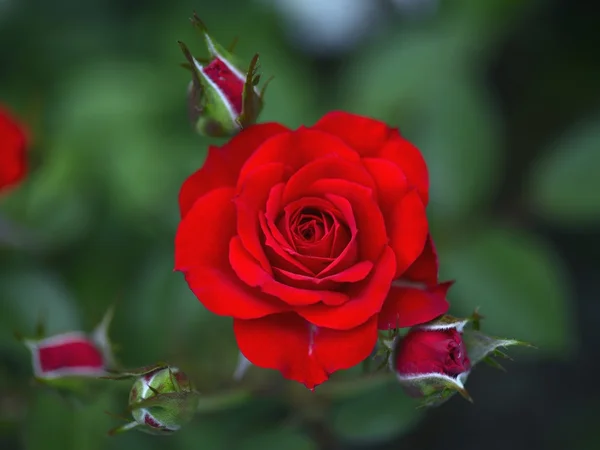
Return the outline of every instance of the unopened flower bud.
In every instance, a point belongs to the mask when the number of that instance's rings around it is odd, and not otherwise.
[[[188,98],[190,117],[195,129],[199,134],[214,137],[227,137],[236,134],[242,129],[255,123],[263,105],[263,97],[267,82],[259,92],[257,86],[261,76],[257,74],[258,66],[258,54],[254,56],[247,70],[243,70],[232,54],[212,39],[207,30],[195,13],[191,21],[202,33],[211,58],[205,61],[193,57],[186,45],[181,42],[179,44],[188,62],[187,67],[192,71],[192,80],[188,89]]]
[[[32,363],[35,378],[45,380],[70,376],[102,376],[106,374],[105,358],[101,350],[95,342],[83,333],[77,332],[71,332],[50,337],[37,341],[30,340],[25,341],[32,353]]]
[[[134,420],[110,431],[109,434],[115,434],[135,429],[151,434],[160,435],[168,435],[178,430],[192,419],[198,403],[198,394],[189,378],[179,368],[166,365],[158,365],[134,370],[111,378],[116,379],[136,378],[129,395],[129,408]]]
[[[471,368],[471,363],[462,336],[462,330],[466,321],[450,321],[446,323],[438,322],[413,328],[402,338],[397,341],[395,350],[392,357],[393,368],[399,381],[409,395],[416,397],[424,397],[426,404],[439,403],[455,392],[460,392],[465,398],[470,399],[464,387],[465,382]]]
[[[114,363],[110,344],[107,334],[112,316],[112,308],[92,333],[88,334],[78,331],[69,332],[48,337],[39,336],[35,339],[29,338],[20,338],[31,351],[34,376],[35,380],[43,384],[56,389],[65,394],[75,394],[80,397],[84,394],[89,394],[94,384],[92,380],[108,374]]]
[[[518,340],[496,338],[485,335],[479,330],[481,317],[476,311],[471,318],[459,319],[446,315],[427,323],[412,328],[404,337],[397,340],[390,361],[390,365],[400,383],[409,395],[422,398],[423,406],[438,406],[458,392],[467,400],[472,401],[465,388],[465,384],[473,366],[483,361],[495,367],[502,368],[491,356],[507,356],[498,349],[510,346],[531,346]]]

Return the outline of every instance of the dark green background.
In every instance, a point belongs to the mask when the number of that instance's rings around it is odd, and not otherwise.
[[[0,100],[30,125],[33,138],[31,174],[23,185],[1,199],[1,212],[15,227],[0,250],[0,443],[3,449],[59,450],[140,449],[414,449],[589,449],[597,439],[597,388],[600,290],[595,278],[600,269],[600,98],[597,13],[592,2],[513,0],[442,0],[433,15],[402,15],[386,1],[369,0],[381,6],[384,19],[347,51],[314,53],[290,37],[289,23],[267,2],[240,0],[162,2],[113,0],[0,0]],[[168,438],[133,433],[108,439],[105,431],[119,423],[103,411],[119,412],[126,406],[128,383],[119,384],[89,406],[75,410],[55,395],[30,386],[30,354],[12,337],[14,332],[31,333],[41,315],[51,333],[94,327],[110,304],[119,299],[111,335],[120,346],[119,358],[129,367],[167,360],[184,368],[206,394],[228,390],[237,355],[230,320],[209,315],[189,291],[180,274],[173,273],[173,238],[178,221],[177,195],[181,182],[202,163],[209,141],[191,133],[184,98],[189,75],[176,65],[184,60],[176,41],[183,40],[199,55],[204,47],[187,20],[195,8],[221,44],[240,36],[237,52],[244,60],[259,51],[264,75],[276,75],[267,93],[263,121],[276,120],[292,127],[313,123],[330,109],[344,109],[387,120],[423,150],[431,174],[430,222],[439,251],[443,278],[457,279],[450,295],[454,315],[466,315],[479,305],[487,332],[533,342],[539,350],[514,351],[507,375],[484,367],[472,373],[468,386],[475,402],[472,406],[458,397],[434,411],[417,410],[396,385],[323,387],[314,394],[268,370],[250,369],[249,380],[263,380],[268,388],[261,397],[202,415],[176,435]]]

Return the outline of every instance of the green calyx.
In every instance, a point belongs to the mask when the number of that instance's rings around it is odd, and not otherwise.
[[[191,420],[196,410],[199,394],[187,376],[178,368],[163,364],[157,364],[123,372],[105,378],[119,380],[135,378],[135,382],[130,390],[128,410],[135,419],[109,431],[110,436],[134,429],[156,435],[168,435],[178,430]]]

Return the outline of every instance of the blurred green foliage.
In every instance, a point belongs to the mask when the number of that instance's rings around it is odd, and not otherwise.
[[[31,177],[2,200],[2,214],[19,228],[21,239],[0,250],[0,295],[3,313],[0,319],[0,418],[3,448],[80,450],[174,448],[311,450],[337,442],[368,446],[384,442],[412,429],[422,413],[393,383],[345,390],[321,387],[313,394],[269,371],[251,368],[247,378],[266,378],[268,395],[201,416],[169,440],[133,433],[108,440],[104,433],[116,423],[103,412],[124,409],[129,385],[114,389],[94,404],[76,410],[50,393],[30,388],[30,354],[12,338],[13,331],[30,332],[42,316],[51,333],[92,328],[110,304],[118,302],[111,337],[122,346],[118,357],[131,368],[165,359],[185,369],[203,393],[230,389],[238,355],[229,320],[205,312],[179,275],[173,273],[173,238],[178,221],[177,194],[183,179],[201,165],[209,141],[193,134],[186,115],[185,94],[189,74],[176,66],[184,60],[175,41],[182,40],[197,52],[203,45],[187,21],[194,7],[221,43],[240,35],[237,51],[244,59],[259,51],[263,74],[276,76],[267,94],[262,121],[276,120],[292,127],[312,123],[330,109],[343,109],[387,120],[421,148],[430,167],[431,189],[430,217],[444,276],[458,281],[451,291],[452,313],[466,315],[479,306],[488,332],[532,342],[541,349],[518,358],[566,358],[577,343],[572,329],[571,292],[564,265],[549,244],[526,225],[531,216],[570,230],[596,223],[600,217],[600,178],[595,173],[600,162],[600,120],[597,113],[551,141],[525,169],[525,188],[509,203],[508,214],[494,206],[503,185],[512,181],[507,166],[506,120],[486,79],[490,61],[502,41],[524,18],[540,9],[540,2],[525,0],[443,0],[437,13],[428,19],[391,21],[339,60],[334,83],[325,82],[311,57],[289,44],[276,11],[257,2],[222,0],[218,2],[124,2],[95,0],[82,3],[64,0],[49,3],[0,1],[0,98],[30,124],[34,142]],[[333,377],[350,380],[355,371]],[[526,221],[512,213],[526,210]]]

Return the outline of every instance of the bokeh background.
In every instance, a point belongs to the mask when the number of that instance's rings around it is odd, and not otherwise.
[[[565,0],[183,0],[178,2],[119,0],[0,0],[0,100],[29,125],[33,139],[31,173],[26,182],[0,200],[3,222],[0,251],[0,445],[4,450],[279,449],[420,449],[592,449],[598,440],[600,287],[595,278],[600,270],[600,31],[595,4]],[[513,350],[506,374],[487,367],[477,368],[467,383],[474,405],[456,397],[433,411],[418,410],[394,383],[352,384],[353,373],[337,375],[341,387],[321,387],[313,394],[271,371],[250,368],[248,380],[269,380],[261,397],[213,404],[178,434],[167,438],[131,433],[108,439],[106,431],[120,422],[103,412],[125,409],[129,382],[111,384],[98,401],[76,409],[53,393],[31,385],[31,356],[13,337],[14,330],[31,335],[40,316],[51,333],[78,329],[91,330],[113,302],[118,301],[111,336],[120,346],[119,359],[130,367],[166,360],[184,368],[206,395],[230,392],[237,354],[229,320],[208,314],[188,290],[180,274],[173,273],[173,239],[178,221],[177,196],[180,183],[202,163],[209,140],[192,134],[184,98],[189,75],[177,65],[184,61],[176,41],[184,40],[200,57],[203,43],[188,21],[194,8],[223,45],[239,35],[236,53],[247,60],[259,51],[264,75],[276,75],[267,93],[263,121],[277,120],[291,127],[313,123],[330,109],[344,109],[386,120],[421,148],[431,169],[430,219],[441,260],[443,278],[457,279],[450,295],[454,315],[467,315],[479,305],[488,333],[531,341],[539,350]]]

